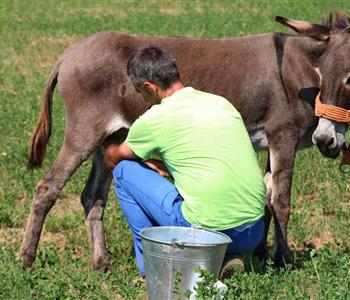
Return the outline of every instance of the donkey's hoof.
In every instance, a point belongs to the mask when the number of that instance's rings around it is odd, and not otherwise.
[[[292,263],[292,261],[288,253],[287,253],[283,255],[279,255],[276,253],[273,260],[276,267],[283,267],[283,268]]]
[[[112,269],[112,267],[109,261],[108,257],[104,257],[104,258],[99,259],[95,261],[92,261],[92,269],[97,270],[101,270],[106,272]]]
[[[254,251],[253,255],[259,259],[261,261],[266,261],[271,258],[270,255],[268,248],[266,245],[260,245],[262,246],[258,246],[256,250]]]
[[[22,265],[27,268],[32,268],[35,260],[35,256],[34,255],[30,255],[25,253],[20,253],[20,258],[22,262]]]

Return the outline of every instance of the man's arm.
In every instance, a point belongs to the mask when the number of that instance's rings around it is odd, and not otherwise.
[[[171,176],[165,165],[162,161],[158,160],[150,159],[150,160],[143,161],[148,167],[155,171],[160,175],[164,177],[168,177],[170,178]]]
[[[104,161],[108,169],[112,170],[121,160],[141,160],[130,148],[126,142],[119,145],[115,144],[111,144],[111,145],[107,147],[104,156]],[[171,177],[168,171],[163,162],[156,160],[145,160],[144,163],[159,174],[164,177]]]
[[[126,142],[123,142],[123,143],[119,145],[115,144],[111,144],[111,145],[107,147],[104,156],[104,161],[108,169],[112,169],[122,160],[140,160],[140,158],[136,155],[135,155]]]

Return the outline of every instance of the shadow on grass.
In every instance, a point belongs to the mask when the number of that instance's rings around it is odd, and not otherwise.
[[[350,245],[345,245],[337,242],[333,242],[324,245],[321,249],[317,249],[315,245],[311,243],[305,243],[303,249],[290,249],[289,251],[291,262],[287,264],[283,267],[278,267],[274,265],[272,258],[272,249],[269,249],[270,254],[270,258],[267,260],[260,260],[256,257],[251,255],[245,256],[246,268],[246,273],[251,273],[264,274],[269,273],[273,270],[278,273],[278,272],[293,271],[303,270],[304,268],[308,268],[312,260],[318,260],[322,259],[331,262],[332,260],[336,261],[339,256],[345,256],[349,255],[350,251]]]

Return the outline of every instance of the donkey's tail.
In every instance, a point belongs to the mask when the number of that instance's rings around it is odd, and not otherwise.
[[[57,83],[58,71],[58,64],[56,64],[49,77],[45,87],[44,94],[44,98],[42,103],[40,115],[34,132],[31,139],[30,148],[27,166],[30,170],[41,167],[45,156],[46,148],[48,142],[51,134],[52,122],[52,104],[54,89]]]

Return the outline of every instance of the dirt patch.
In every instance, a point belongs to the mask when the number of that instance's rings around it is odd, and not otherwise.
[[[154,1],[149,0],[143,3],[141,1],[139,6],[125,8],[116,6],[112,7],[96,7],[74,8],[69,8],[65,7],[63,12],[67,15],[72,15],[83,14],[87,16],[96,20],[107,19],[105,18],[111,17],[115,18],[116,16],[119,21],[128,19],[132,13],[136,15],[142,13],[148,13],[150,9],[150,6],[154,5]]]
[[[291,249],[292,249],[296,251],[301,251],[305,249],[305,246],[301,243],[300,243],[292,237],[290,235],[288,238],[288,244],[290,248]]]
[[[183,10],[178,7],[163,7],[159,9],[159,12],[166,15],[171,16],[177,16],[183,13]]]
[[[64,50],[66,48],[80,38],[73,36],[63,35],[59,37],[32,37],[26,45],[28,45],[20,50],[10,45],[5,49],[5,58],[1,62],[4,66],[18,74],[24,75],[28,73],[28,66],[34,66],[40,69],[45,68],[49,68],[53,65]],[[8,89],[14,93],[15,89],[14,87]]]
[[[305,245],[312,245],[314,246],[316,250],[320,250],[324,247],[323,246],[334,241],[335,237],[331,232],[327,231],[320,236],[314,236],[308,239],[305,243],[301,243],[297,241],[290,237],[288,239],[288,244],[290,248],[296,251],[302,251],[306,249]]]
[[[60,233],[52,233],[47,231],[43,231],[43,233],[40,239],[40,243],[44,244],[47,242],[54,243],[57,248],[58,249],[62,249],[66,246],[68,242],[64,234]]]
[[[13,248],[15,247],[21,243],[24,231],[24,229],[22,228],[0,228],[0,244],[6,245],[6,248]]]
[[[80,202],[80,197],[74,196],[65,196],[63,195],[58,199],[56,203],[51,210],[49,214],[50,215],[61,216],[67,213],[72,214],[84,214],[83,208]]]
[[[31,48],[40,49],[38,55],[33,56],[33,60],[34,60],[33,64],[39,69],[52,67],[52,65],[56,62],[58,58],[68,46],[72,45],[72,44],[80,39],[76,36],[63,35],[59,37],[42,37],[36,38],[31,41]]]
[[[93,8],[83,8],[81,11],[87,15],[92,16],[90,17],[100,18],[105,17],[109,15],[117,15],[119,19],[120,18],[126,18],[128,15],[126,11],[121,9],[116,8],[104,7],[97,7]],[[77,11],[76,9],[74,13],[78,12]]]
[[[329,231],[323,231],[320,235],[311,237],[307,242],[309,244],[313,244],[317,250],[320,250],[324,245],[334,241],[335,237],[333,233]]]
[[[77,8],[65,8],[64,10],[65,14],[69,14],[74,15],[81,13],[85,14],[92,18],[96,19],[100,19],[105,18],[109,16],[116,16],[120,19],[125,19],[129,17],[131,13],[135,14],[146,13],[154,7],[158,6],[158,2],[149,0],[134,7],[130,7],[126,9],[121,7],[99,7]],[[182,8],[175,2],[169,1],[167,2],[162,2],[159,8],[158,7],[158,12],[169,16],[177,16],[184,12],[183,8]]]
[[[60,216],[66,213],[77,214],[84,214],[82,206],[80,203],[80,197],[66,197],[64,196],[58,200],[55,205],[52,209],[49,214],[52,215]],[[6,245],[6,247],[11,248],[18,246],[22,243],[25,227],[25,222],[23,228],[0,228],[0,244]],[[40,243],[51,242],[55,243],[59,247],[63,247],[67,244],[67,239],[63,233],[55,232],[49,232],[44,229],[40,239]],[[76,253],[77,258],[81,256],[81,253]],[[20,201],[24,201],[22,198]]]
[[[24,228],[0,228],[0,244],[4,244],[7,249],[15,248],[20,246],[22,242],[24,234]],[[65,234],[59,233],[54,233],[48,232],[44,230],[42,233],[40,240],[40,243],[53,242],[58,248],[62,248],[67,244],[67,240],[64,235]]]

